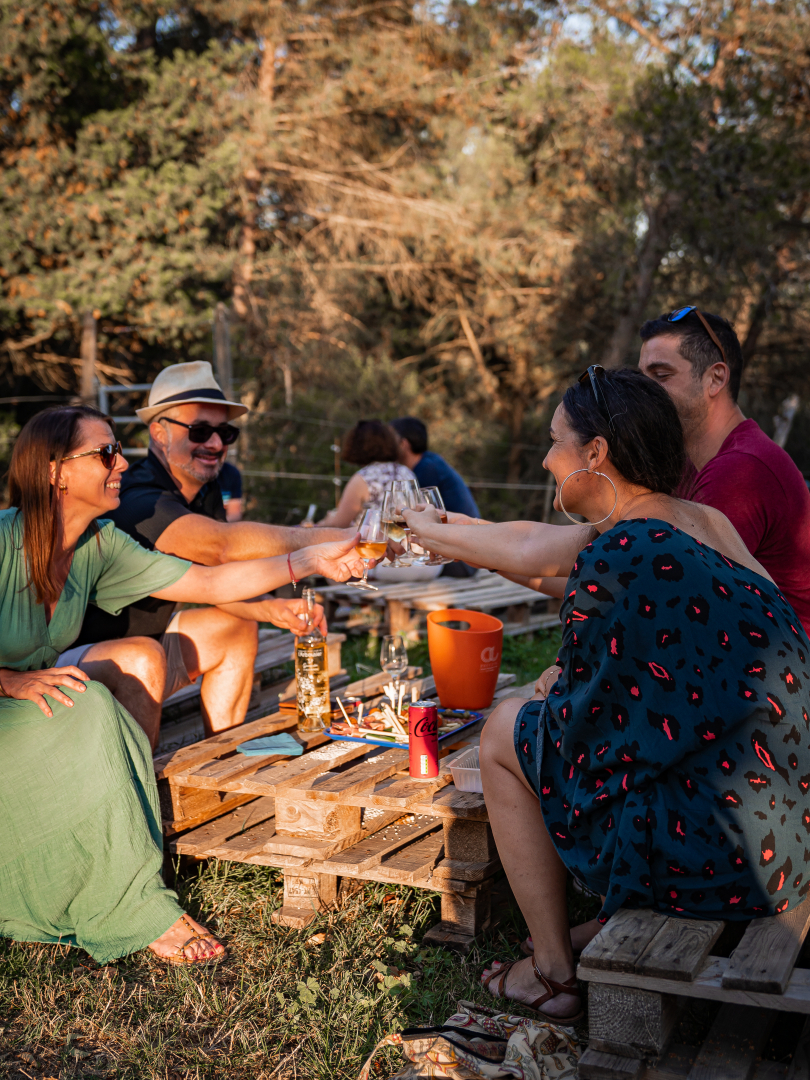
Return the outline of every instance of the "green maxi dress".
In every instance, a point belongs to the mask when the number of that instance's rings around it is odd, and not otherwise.
[[[89,682],[84,693],[64,690],[74,702],[73,709],[49,699],[54,714],[49,720],[34,702],[0,698],[0,935],[20,941],[59,942],[80,946],[101,964],[145,947],[164,933],[182,914],[175,893],[167,889],[161,878],[162,848],[161,820],[149,743],[142,729],[101,683]],[[27,582],[20,515],[13,509],[0,512],[0,667],[21,670],[48,669],[78,636],[88,602],[112,613],[179,580],[191,563],[146,550],[108,521],[99,521],[99,532],[90,527],[77,544],[69,575],[50,624]]]

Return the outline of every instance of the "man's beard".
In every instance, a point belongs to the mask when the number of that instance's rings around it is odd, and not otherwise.
[[[698,437],[708,415],[708,406],[701,392],[687,398],[683,398],[675,402],[684,435],[684,439],[687,444]]]
[[[224,452],[215,465],[204,465],[200,464],[198,459],[192,455],[184,464],[175,466],[187,475],[195,480],[205,483],[215,479],[219,474],[224,463],[225,457]]]

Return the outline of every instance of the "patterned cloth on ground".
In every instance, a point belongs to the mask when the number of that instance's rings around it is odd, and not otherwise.
[[[374,1057],[385,1046],[398,1046],[410,1062],[388,1080],[419,1080],[423,1078],[442,1077],[454,1080],[507,1080],[575,1080],[581,1047],[571,1030],[541,1020],[501,1013],[490,1016],[466,1003],[459,1003],[459,1011],[438,1027],[416,1028],[389,1035],[380,1042],[364,1065],[358,1080],[369,1080]]]

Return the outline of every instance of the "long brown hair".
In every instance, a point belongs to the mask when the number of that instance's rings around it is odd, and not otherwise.
[[[34,589],[38,604],[56,601],[64,585],[56,578],[53,562],[61,525],[58,498],[62,462],[65,457],[76,450],[81,443],[81,420],[96,419],[112,424],[111,419],[92,406],[71,406],[46,409],[38,413],[24,426],[16,440],[9,471],[10,505],[23,515],[23,549],[25,554],[29,587]],[[55,483],[50,484],[50,464],[55,462]]]

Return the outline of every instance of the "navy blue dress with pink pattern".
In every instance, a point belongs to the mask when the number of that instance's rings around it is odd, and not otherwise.
[[[545,702],[528,702],[517,716],[514,741],[523,772],[540,799],[544,822],[563,862],[586,887],[606,897],[599,919],[603,922],[620,907],[650,907],[665,914],[722,919],[747,919],[795,907],[810,887],[810,643],[795,613],[773,584],[661,520],[624,521],[581,551],[573,568],[562,607],[563,637],[558,663],[563,670]]]

